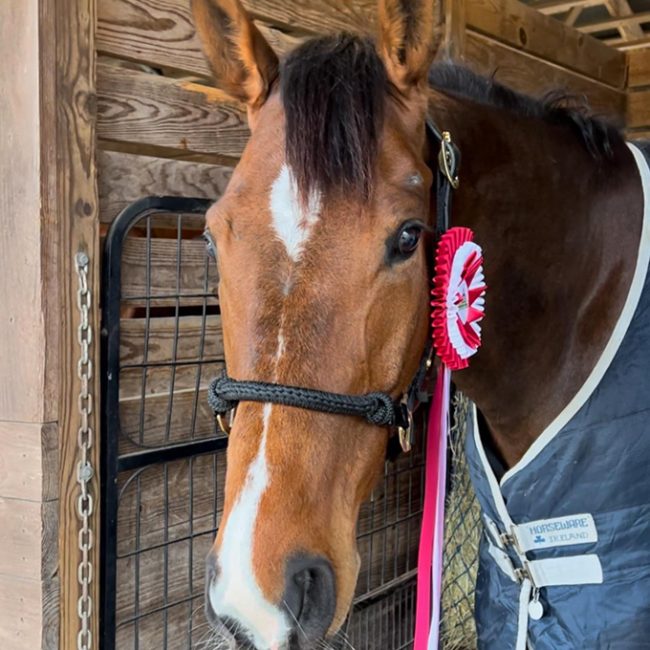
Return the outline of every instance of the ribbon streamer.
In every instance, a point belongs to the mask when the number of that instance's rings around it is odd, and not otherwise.
[[[482,266],[483,259],[481,248],[474,243],[471,229],[458,227],[449,229],[440,239],[436,253],[434,285],[432,292],[432,319],[434,346],[442,363],[438,373],[428,424],[425,466],[425,489],[422,526],[418,558],[416,621],[414,650],[438,650],[441,611],[447,460],[447,442],[450,424],[449,411],[451,372],[468,366],[470,357],[477,353],[481,340],[480,322],[484,315],[484,298],[486,290]]]

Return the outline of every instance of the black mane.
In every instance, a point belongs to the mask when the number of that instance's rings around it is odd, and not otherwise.
[[[286,115],[286,156],[303,198],[313,189],[326,193],[332,190],[344,191],[354,196],[368,196],[372,183],[379,138],[383,127],[385,102],[389,96],[397,97],[397,92],[388,79],[384,66],[370,39],[348,34],[339,34],[309,40],[291,53],[283,63],[280,76],[281,93]],[[516,92],[491,79],[483,77],[462,66],[450,63],[432,65],[429,77],[430,85],[439,91],[551,123],[571,125],[593,157],[609,157],[612,152],[612,142],[622,137],[616,128],[591,115],[586,99],[557,90],[537,99]]]
[[[477,74],[465,67],[451,63],[440,63],[432,66],[429,73],[429,82],[432,87],[443,92],[465,98],[489,106],[500,108],[523,116],[540,119],[550,124],[568,124],[574,128],[588,150],[595,157],[610,157],[612,153],[612,141],[621,138],[619,130],[604,120],[593,115],[586,96],[573,94],[563,90],[554,90],[546,93],[539,99],[515,91],[493,80]]]

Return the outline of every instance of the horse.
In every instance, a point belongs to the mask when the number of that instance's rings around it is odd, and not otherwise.
[[[307,40],[281,62],[237,0],[191,0],[196,28],[217,84],[246,107],[251,136],[224,194],[206,214],[206,230],[217,252],[225,356],[230,377],[268,387],[294,387],[353,397],[379,393],[399,401],[417,374],[430,337],[430,293],[437,212],[434,183],[439,145],[427,123],[449,132],[462,157],[459,187],[454,191],[451,224],[471,227],[484,252],[488,295],[482,347],[468,368],[454,373],[454,383],[477,405],[485,454],[497,479],[521,462],[589,379],[616,327],[638,273],[637,257],[644,231],[644,195],[635,156],[616,128],[591,116],[565,96],[530,99],[452,63],[433,63],[442,45],[441,2],[429,0],[379,0],[377,39],[343,33]],[[354,531],[359,509],[382,473],[393,428],[360,417],[286,404],[270,399],[241,399],[230,431],[223,517],[207,562],[206,610],[209,621],[230,643],[259,649],[316,648],[334,639],[350,608],[359,567]],[[480,647],[514,647],[496,633]],[[477,600],[492,593],[480,577]],[[497,543],[507,540],[508,531],[499,530]]]

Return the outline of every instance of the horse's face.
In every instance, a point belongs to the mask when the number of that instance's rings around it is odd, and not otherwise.
[[[387,1],[384,6],[383,62],[366,43],[350,38],[337,40],[328,71],[343,66],[323,94],[351,107],[380,100],[384,109],[343,117],[356,123],[341,137],[354,159],[348,159],[340,143],[324,142],[322,151],[313,156],[319,132],[343,129],[345,121],[331,116],[332,104],[313,123],[304,101],[320,89],[293,92],[291,84],[313,83],[323,69],[289,71],[276,87],[277,61],[236,2],[222,0],[194,0],[196,22],[219,81],[248,103],[252,136],[224,196],[207,214],[207,225],[218,249],[219,291],[228,372],[233,378],[266,381],[350,394],[385,391],[396,397],[406,389],[418,366],[428,329],[428,269],[423,241],[428,226],[431,173],[425,163],[424,113],[427,107],[423,81],[434,47],[417,39],[433,39],[433,10],[428,2],[412,2],[412,16]],[[359,419],[270,404],[244,402],[238,407],[229,442],[225,505],[219,533],[208,563],[207,614],[259,648],[310,647],[341,626],[352,600],[359,564],[355,539],[356,515],[383,470],[388,432]],[[336,90],[368,69],[374,65],[371,82],[380,85],[381,96],[367,98],[359,89]],[[302,51],[319,57],[334,41]],[[417,17],[424,32],[407,34]],[[300,50],[286,65],[300,66]]]

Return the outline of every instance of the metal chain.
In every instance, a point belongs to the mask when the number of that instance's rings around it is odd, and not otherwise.
[[[90,587],[93,580],[93,567],[90,557],[90,552],[94,544],[93,530],[90,525],[94,507],[94,500],[91,491],[91,483],[94,473],[90,457],[90,451],[93,445],[93,431],[90,420],[93,409],[93,398],[90,384],[93,374],[93,367],[91,355],[92,329],[89,316],[92,296],[88,284],[89,258],[85,252],[77,252],[75,259],[75,267],[78,278],[77,305],[80,316],[77,337],[80,348],[80,356],[77,366],[77,374],[80,381],[80,391],[78,397],[78,407],[80,422],[77,436],[79,455],[77,466],[77,480],[79,488],[76,510],[81,522],[78,538],[78,544],[81,555],[77,576],[81,591],[77,606],[77,611],[80,625],[77,637],[77,650],[92,650],[92,641],[91,621],[93,606]]]

